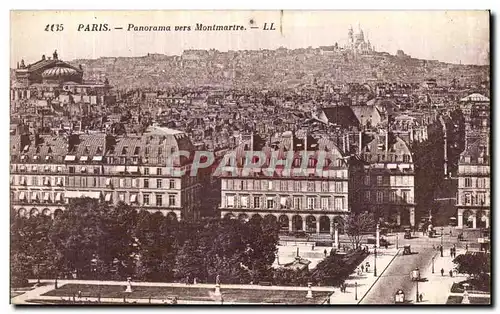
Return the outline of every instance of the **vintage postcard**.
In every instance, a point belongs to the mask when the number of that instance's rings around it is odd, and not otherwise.
[[[490,11],[292,11],[10,11],[10,303],[15,304],[104,304],[325,305],[491,305],[490,200],[491,163],[490,134]]]

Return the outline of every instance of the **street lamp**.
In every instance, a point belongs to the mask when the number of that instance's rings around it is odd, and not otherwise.
[[[374,253],[374,275],[376,278],[377,274],[377,266],[376,262],[377,258],[377,249],[375,246]]]
[[[397,246],[399,246],[398,243],[398,233],[396,233],[396,249],[400,248]]]
[[[443,257],[443,235],[444,229],[445,228],[441,227],[441,250],[440,248],[441,257]]]
[[[432,259],[432,272],[434,275],[435,270],[434,272],[434,262],[435,256],[433,256]]]
[[[416,268],[416,269],[412,271],[410,275],[411,275],[411,279],[416,282],[416,302],[419,302],[419,288],[418,283],[420,279],[420,272],[419,268]]]
[[[355,300],[358,300],[357,287],[357,282],[355,282]]]

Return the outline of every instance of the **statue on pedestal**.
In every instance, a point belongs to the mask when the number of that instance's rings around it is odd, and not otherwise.
[[[127,292],[131,293],[132,291],[131,279],[129,276],[127,279],[127,287],[125,291],[126,292]]]
[[[307,298],[313,298],[312,290],[311,285],[311,283],[308,283],[308,291],[306,297]]]

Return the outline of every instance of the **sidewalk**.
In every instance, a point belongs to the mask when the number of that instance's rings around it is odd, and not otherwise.
[[[434,262],[434,275],[432,272],[432,260],[421,274],[421,278],[425,278],[429,281],[419,282],[419,293],[423,293],[423,302],[419,302],[415,304],[427,305],[432,304],[446,304],[452,286],[454,282],[459,282],[467,279],[467,275],[453,273],[453,277],[450,277],[449,270],[453,270],[454,266],[453,259],[450,255],[449,250],[445,250],[442,258],[437,250],[436,252]],[[416,284],[409,297],[413,300],[416,293]],[[461,254],[465,253],[465,249],[457,248],[457,256]],[[441,269],[444,269],[444,276],[441,275]]]
[[[374,276],[374,257],[373,250],[370,248],[370,255],[367,256],[359,266],[363,265],[367,262],[369,262],[371,267],[369,272],[363,272],[359,277],[354,271],[345,282],[347,286],[345,293],[340,292],[339,288],[334,289],[335,293],[330,297],[330,304],[334,305],[337,304],[351,304],[351,305],[360,303],[364,296],[365,296],[398,254],[401,251],[393,248],[391,249],[381,249],[377,250],[377,277]],[[357,289],[354,287],[357,282]],[[357,301],[356,298],[356,289],[357,291]]]

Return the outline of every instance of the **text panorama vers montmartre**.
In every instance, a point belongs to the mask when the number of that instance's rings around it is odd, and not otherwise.
[[[205,25],[200,23],[196,23],[195,27],[189,26],[158,26],[140,25],[128,24],[127,31],[173,31],[171,30],[178,31],[190,31],[193,29],[196,31],[231,31],[246,30],[245,26],[237,25]]]

